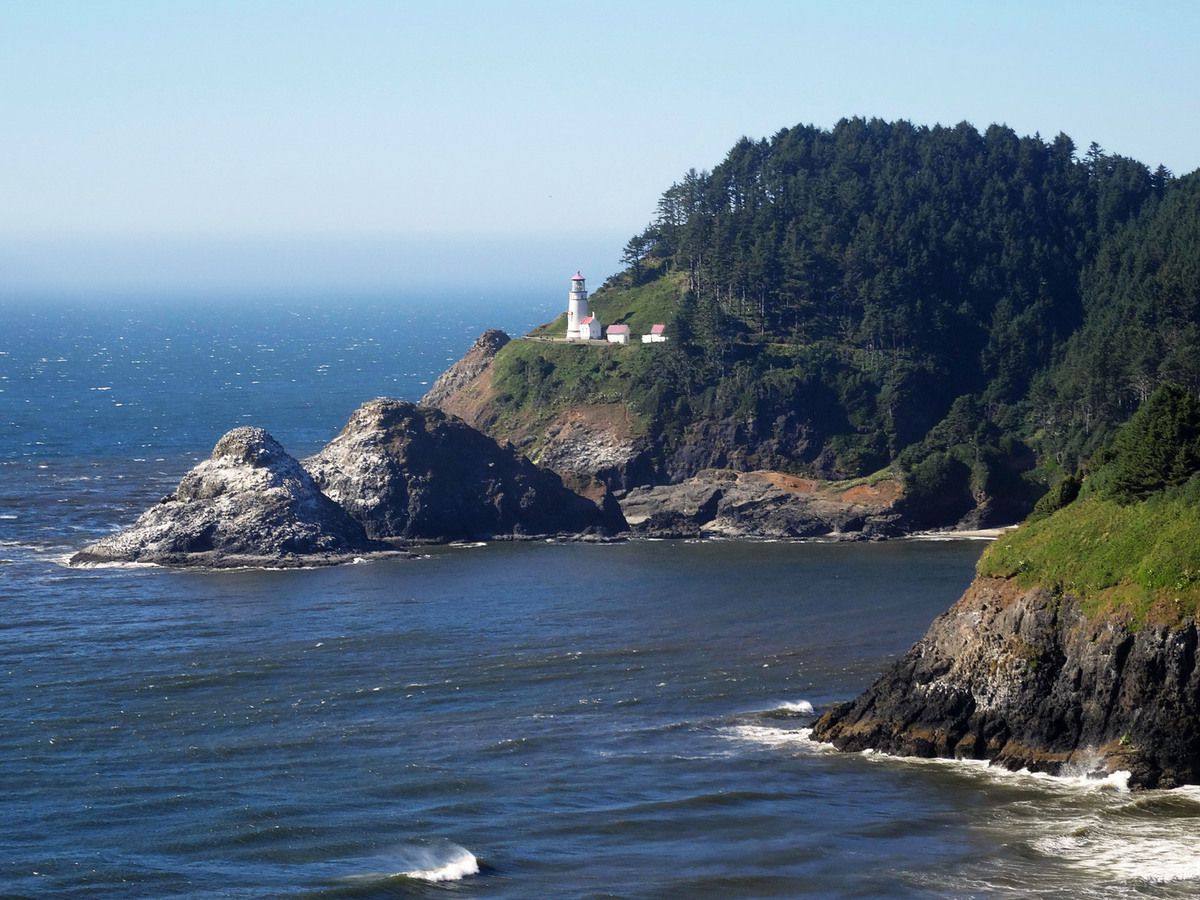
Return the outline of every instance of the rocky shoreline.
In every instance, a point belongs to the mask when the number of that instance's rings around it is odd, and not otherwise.
[[[715,536],[746,538],[798,538],[829,537],[846,540],[879,540],[903,535],[895,505],[902,494],[899,483],[893,479],[847,488],[821,486],[818,482],[772,471],[738,472],[727,470],[706,470],[678,484],[638,487],[616,495],[632,534],[663,538]]]
[[[1039,587],[1026,589],[1007,579],[980,577],[953,607],[936,619],[924,636],[856,700],[829,709],[815,724],[812,737],[846,751],[874,750],[901,756],[984,759],[1007,768],[1059,774],[1101,775],[1127,770],[1131,789],[1164,788],[1200,783],[1200,721],[1195,714],[1200,688],[1196,621],[1131,629],[1123,619],[1088,617],[1077,597]]]
[[[812,437],[795,417],[770,423],[726,420],[696,423],[668,453],[634,423],[626,406],[598,396],[540,413],[499,419],[498,387],[493,382],[496,357],[513,343],[503,331],[491,330],[481,335],[467,353],[441,375],[420,402],[437,407],[502,442],[512,442],[538,465],[556,472],[569,488],[598,501],[609,491],[617,499],[634,535],[664,538],[718,536],[754,538],[828,537],[843,540],[883,540],[940,526],[968,529],[1012,524],[1014,511],[981,492],[962,508],[951,502],[946,510],[932,511],[904,493],[899,477],[874,477],[838,484],[828,465],[812,457]],[[812,472],[824,472],[831,480],[821,482],[785,471],[803,461]]]

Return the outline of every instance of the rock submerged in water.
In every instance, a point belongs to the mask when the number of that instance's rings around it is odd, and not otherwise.
[[[537,466],[458,419],[433,408],[398,400],[376,399],[355,410],[342,432],[323,450],[303,462],[322,490],[362,523],[369,537],[387,540],[445,541],[569,534],[606,534],[624,530],[624,521],[613,501],[601,507],[567,489],[558,476]]]
[[[83,548],[70,559],[72,565],[120,562],[137,562],[176,566],[291,566],[342,563],[364,553],[390,549],[367,536],[362,526],[322,492],[309,474],[269,433],[258,427],[238,427],[227,433],[217,442],[210,457],[186,473],[175,492],[144,513],[132,526]]]
[[[1145,627],[1132,634],[1124,621],[1088,617],[1077,598],[1042,588],[1023,589],[1004,579],[980,576],[954,606],[935,621],[923,638],[857,699],[829,710],[816,723],[812,737],[848,751],[872,749],[897,755],[986,759],[1010,769],[1027,769],[1055,774],[1099,774],[1127,770],[1131,788],[1165,788],[1200,783],[1200,673],[1196,622]]]

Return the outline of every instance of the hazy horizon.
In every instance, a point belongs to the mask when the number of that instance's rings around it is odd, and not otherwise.
[[[313,298],[336,296],[380,297],[403,293],[431,296],[486,297],[524,292],[566,294],[571,273],[583,271],[592,290],[618,269],[623,236],[496,236],[419,236],[402,237],[166,238],[51,238],[0,241],[0,299],[60,298],[65,300],[100,301],[115,296],[138,298],[184,298],[198,296],[232,299],[253,295]]]
[[[617,268],[624,242],[648,223],[660,194],[690,168],[712,169],[743,134],[758,139],[799,123],[829,128],[844,117],[904,118],[920,125],[1005,123],[1020,134],[1070,135],[1082,155],[1090,144],[1183,174],[1200,167],[1200,57],[1192,46],[1200,24],[1200,5],[1172,0],[1147,11],[1122,4],[1014,2],[1002,7],[934,2],[825,4],[756,0],[734,6],[710,0],[570,5],[538,0],[499,4],[450,2],[428,7],[359,0],[328,6],[280,2],[114,0],[110,3],[5,4],[0,10],[0,107],[5,125],[5,165],[0,168],[0,296],[114,293],[439,289],[458,280],[496,287],[560,284],[577,267],[596,285]]]

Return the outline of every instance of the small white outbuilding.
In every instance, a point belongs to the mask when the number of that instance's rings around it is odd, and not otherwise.
[[[630,337],[630,330],[628,324],[615,324],[608,327],[607,332],[607,338],[608,342],[618,344],[628,344]]]
[[[587,341],[592,340],[600,340],[602,335],[602,326],[598,319],[593,315],[589,315],[579,320],[579,340]]]
[[[665,334],[665,324],[653,324],[650,333],[642,335],[641,339],[643,343],[649,343],[664,342],[668,340]]]

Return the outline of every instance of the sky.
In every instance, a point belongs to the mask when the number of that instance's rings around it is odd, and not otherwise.
[[[905,118],[919,124],[1005,123],[1022,134],[1067,132],[1082,153],[1090,144],[1183,174],[1200,168],[1200,2],[1029,2],[801,2],[446,0],[422,4],[390,0],[101,0],[0,0],[0,295],[49,294],[301,292],[561,288],[577,267],[595,284],[617,269],[623,242],[646,225],[663,190],[690,168],[715,167],[740,136],[764,137],[798,123],[830,127],[845,116]]]

